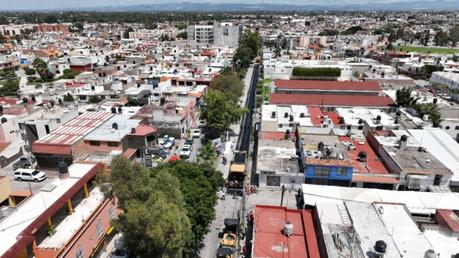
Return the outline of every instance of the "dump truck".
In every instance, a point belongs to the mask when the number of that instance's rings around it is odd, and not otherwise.
[[[245,180],[246,174],[245,152],[235,153],[234,161],[231,162],[228,176],[227,185],[228,191],[238,191],[242,192],[244,187]]]

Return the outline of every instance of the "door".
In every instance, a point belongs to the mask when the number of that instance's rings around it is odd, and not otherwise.
[[[433,184],[436,186],[440,185],[442,177],[442,175],[435,175],[434,182]]]
[[[28,181],[32,180],[32,178],[31,174],[27,172],[23,172],[22,175],[22,179],[25,180],[30,180]]]

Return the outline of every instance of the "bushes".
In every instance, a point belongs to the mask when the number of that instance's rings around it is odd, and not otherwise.
[[[292,73],[293,76],[298,77],[333,77],[335,78],[340,76],[342,71],[338,68],[325,67],[317,68],[310,68],[294,67]]]

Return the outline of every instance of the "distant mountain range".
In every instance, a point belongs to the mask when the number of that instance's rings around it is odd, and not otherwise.
[[[173,2],[169,3],[145,4],[114,6],[89,7],[85,8],[61,8],[47,9],[46,11],[83,11],[106,12],[121,12],[125,11],[134,12],[176,11],[189,12],[241,12],[264,11],[393,11],[426,10],[459,10],[459,0],[441,0],[439,1],[418,1],[406,2],[384,3],[345,4],[311,5],[278,4],[262,3],[207,3],[187,2],[177,3]],[[44,8],[39,11],[45,11]],[[5,8],[0,10],[8,10]]]
[[[371,11],[375,10],[386,11],[428,10],[459,10],[459,0],[447,1],[420,1],[406,2],[384,3],[349,4],[310,5],[277,4],[263,3],[246,4],[242,3],[199,3],[193,2],[171,3],[146,4],[138,5],[116,6],[112,6],[97,8],[87,8],[87,10],[98,11],[94,9],[102,11],[139,11],[143,12],[164,11],[205,12],[240,12],[263,11],[351,11]]]

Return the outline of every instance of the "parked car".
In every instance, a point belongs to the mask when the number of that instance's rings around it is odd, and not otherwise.
[[[115,238],[114,245],[115,249],[110,255],[111,258],[126,258],[128,257],[128,253],[126,249],[124,240],[124,236],[122,233],[118,233],[114,238]]]
[[[168,150],[161,148],[150,148],[149,151],[149,153],[160,157],[164,159],[168,156],[170,152]]]
[[[20,159],[13,164],[13,170],[16,170],[20,168],[29,168],[31,166],[30,162],[27,158],[23,157],[20,158]]]
[[[189,139],[185,140],[185,141],[184,145],[191,145],[192,147],[193,143],[193,139]]]
[[[38,182],[46,180],[47,176],[46,173],[33,169],[27,169],[21,168],[14,171],[14,177],[13,175],[14,180],[21,181],[31,181]]]
[[[165,139],[165,143],[164,141],[163,147],[167,149],[171,149],[175,144],[175,138],[173,137],[169,137],[166,141]]]
[[[200,138],[201,136],[201,129],[192,129],[192,137],[195,138]]]
[[[190,157],[192,149],[192,146],[190,145],[184,145],[180,151],[179,156],[181,157],[179,158],[183,158],[186,159]]]

